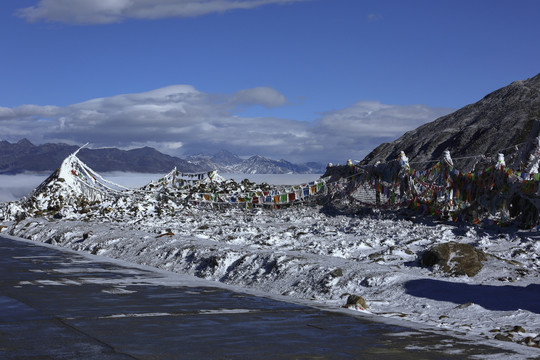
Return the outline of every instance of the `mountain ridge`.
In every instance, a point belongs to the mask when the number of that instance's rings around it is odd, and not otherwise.
[[[540,74],[528,79],[515,81],[484,96],[481,100],[463,107],[454,112],[407,132],[393,142],[381,144],[361,161],[362,165],[373,164],[378,161],[385,162],[396,159],[403,150],[411,162],[419,163],[416,168],[428,168],[429,162],[440,160],[445,150],[450,151],[452,157],[463,158],[457,165],[461,170],[470,171],[483,160],[476,157],[483,155],[490,161],[500,152],[505,155],[507,165],[517,168],[526,167],[527,156],[537,144],[535,140],[540,133]],[[519,150],[514,149],[519,145]]]
[[[257,155],[244,160],[224,149],[213,155],[201,155],[189,157],[185,159],[164,154],[153,148],[149,147],[138,148],[129,150],[121,150],[113,147],[93,149],[85,148],[81,149],[78,156],[86,163],[96,171],[102,172],[113,171],[151,173],[165,173],[176,167],[180,172],[193,173],[215,170],[225,173],[279,174],[292,173],[324,173],[325,166],[316,163],[308,165],[297,165],[284,160],[272,160]],[[77,150],[79,146],[62,143],[50,143],[35,145],[25,138],[15,143],[0,140],[0,174],[12,175],[27,172],[44,172],[56,170],[65,158]]]

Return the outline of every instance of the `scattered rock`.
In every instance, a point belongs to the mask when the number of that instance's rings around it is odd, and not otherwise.
[[[164,236],[174,236],[174,233],[173,232],[169,230],[169,231],[166,232],[156,236],[156,238],[160,238]]]
[[[519,249],[514,250],[511,255],[512,258],[519,257],[517,256],[523,255],[527,255],[527,252],[523,249],[519,248]]]
[[[15,220],[17,224],[18,223],[24,220],[25,218],[26,220],[27,214],[24,212],[17,212],[15,216]]]
[[[102,250],[101,246],[98,244],[96,245],[92,248],[91,253],[93,255],[98,255],[100,250]]]
[[[518,343],[523,344],[527,346],[534,347],[540,347],[539,343],[536,341],[531,337],[525,337],[525,338],[519,341],[518,342]]]
[[[472,302],[468,302],[463,304],[462,304],[455,307],[455,309],[464,309],[474,304]]]
[[[423,252],[420,257],[419,262],[420,266],[431,267],[438,265],[441,270],[446,273],[453,276],[459,276],[466,275],[473,278],[483,267],[482,261],[487,261],[485,253],[468,244],[451,242],[438,244]]]
[[[360,296],[354,295],[349,295],[347,299],[347,304],[343,307],[348,308],[358,308],[363,309],[361,310],[367,309],[367,305],[365,301],[365,299]]]
[[[510,336],[501,334],[496,334],[494,338],[497,340],[503,341],[512,342],[512,338]]]
[[[530,271],[528,269],[524,269],[520,268],[515,270],[518,275],[523,277],[528,275]]]
[[[514,326],[512,330],[510,331],[515,332],[519,332],[524,333],[526,332],[524,328],[520,326]]]
[[[375,262],[379,261],[384,260],[383,252],[376,252],[371,254],[370,255],[369,253],[368,258],[374,262]]]
[[[203,277],[204,275],[203,274],[208,272],[212,273],[218,268],[220,263],[219,260],[220,260],[217,256],[214,255],[207,257],[200,260],[197,267],[196,266],[197,276]]]
[[[343,270],[340,268],[338,268],[334,270],[329,273],[330,276],[334,278],[338,277],[342,277],[343,275]]]

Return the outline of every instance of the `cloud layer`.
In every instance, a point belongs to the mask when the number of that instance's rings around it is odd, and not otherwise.
[[[64,107],[27,105],[12,108],[0,107],[0,132],[2,140],[15,141],[25,137],[38,144],[48,142],[64,142],[74,144],[90,143],[92,147],[113,147],[127,148],[151,146],[170,154],[181,156],[202,152],[212,154],[224,148],[241,156],[261,155],[277,159],[281,158],[298,162],[316,161],[323,162],[343,162],[349,158],[360,160],[382,142],[392,141],[405,132],[448,113],[451,109],[433,108],[423,105],[400,106],[383,104],[375,101],[360,101],[345,109],[324,112],[313,123],[273,117],[243,117],[238,115],[243,108],[250,106],[274,107],[287,106],[290,102],[275,89],[264,87],[244,89],[232,94],[210,94],[202,92],[189,85],[174,85],[142,93],[125,94],[104,98],[97,98]]]
[[[36,5],[20,9],[16,14],[30,22],[44,21],[83,24],[95,24],[118,23],[128,18],[143,19],[153,19],[181,17],[193,17],[239,9],[249,9],[270,4],[284,4],[310,0],[98,0],[40,0]]]

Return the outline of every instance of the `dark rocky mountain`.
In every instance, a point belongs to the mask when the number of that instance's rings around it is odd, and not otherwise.
[[[202,171],[199,166],[190,163],[182,159],[163,154],[150,147],[128,150],[121,150],[114,148],[90,149],[83,148],[79,153],[80,159],[86,163],[96,171],[118,171],[152,173],[168,172],[175,167],[184,172],[193,172]],[[53,171],[58,168],[64,159],[70,154],[76,151],[80,147],[61,143],[57,144],[34,145],[25,138],[14,144],[4,141],[0,142],[0,174],[15,174],[27,171],[38,172]]]
[[[231,153],[230,152],[225,150],[222,150],[217,153],[213,155],[210,159],[213,163],[220,164],[226,166],[234,165],[238,164],[242,162],[242,159],[236,155]]]
[[[394,142],[381,144],[364,159],[360,164],[371,164],[379,161],[384,162],[397,159],[400,151],[404,151],[415,169],[426,168],[434,164],[425,162],[440,160],[445,150],[449,150],[457,168],[463,171],[471,171],[476,165],[480,166],[487,161],[492,162],[499,152],[505,154],[506,165],[514,168],[525,167],[529,153],[538,145],[537,139],[540,129],[540,74],[529,79],[514,82],[487,95],[478,102],[466,106],[454,112],[406,133]],[[485,155],[490,159],[473,158],[477,155]]]
[[[200,166],[206,170],[211,170],[216,169],[221,172],[230,172],[228,167],[241,163],[243,160],[235,154],[233,154],[226,150],[220,150],[219,152],[213,155],[209,155],[201,153],[195,155],[191,155],[186,158],[189,162],[196,164]]]
[[[116,171],[150,173],[163,173],[168,172],[175,167],[182,172],[191,173],[202,172],[216,169],[221,172],[236,173],[273,173],[277,174],[290,173],[321,173],[325,171],[323,167],[296,165],[284,160],[276,161],[257,156],[244,160],[224,149],[213,156],[198,155],[190,157],[186,160],[161,153],[155,149],[148,147],[129,150],[121,150],[114,148],[91,149],[83,148],[77,156],[97,172]],[[16,143],[10,143],[6,141],[0,141],[0,174],[18,174],[26,171],[35,172],[47,172],[56,170],[66,157],[77,150],[78,146],[63,144],[50,144],[35,145],[26,139],[22,139]]]
[[[176,167],[179,171],[186,172],[198,172],[203,170],[198,166],[180,158],[167,155],[162,153],[151,147],[144,147],[125,151],[114,148],[100,149],[82,149],[78,156],[81,160],[97,171],[121,171],[130,172],[153,173],[167,172]],[[96,164],[94,167],[90,164]]]
[[[0,142],[0,174],[14,174],[26,171],[51,171],[59,167],[65,157],[77,150],[78,147],[65,144],[45,144],[36,146],[26,139],[22,139],[16,143],[12,144],[6,141]]]

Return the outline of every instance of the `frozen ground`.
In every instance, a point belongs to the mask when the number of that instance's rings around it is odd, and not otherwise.
[[[155,217],[123,222],[68,219],[27,218],[17,223],[7,222],[2,232],[33,240],[55,244],[72,249],[119,259],[255,290],[336,308],[344,306],[349,294],[360,295],[367,303],[366,314],[424,324],[437,328],[457,331],[468,336],[480,336],[486,339],[504,338],[515,343],[531,343],[540,339],[540,287],[539,283],[540,247],[538,232],[496,228],[485,230],[477,227],[425,221],[391,214],[373,212],[352,216],[324,214],[319,207],[294,207],[280,210],[244,210],[232,208],[218,212],[194,208],[187,210],[175,217],[161,218]],[[421,268],[417,264],[418,254],[431,245],[447,241],[469,243],[485,251],[489,256],[483,268],[475,277],[449,277],[436,269]],[[529,347],[532,356],[540,356],[540,349]]]
[[[336,309],[344,306],[351,294],[365,299],[366,307],[352,306],[351,310],[363,312],[367,316],[425,326],[485,340],[503,347],[520,347],[532,358],[540,356],[540,231],[536,229],[526,231],[505,227],[482,227],[460,223],[438,222],[414,214],[369,210],[349,215],[331,213],[319,206],[296,205],[279,211],[266,208],[241,209],[233,206],[217,209],[178,205],[161,195],[161,208],[168,211],[157,211],[156,193],[149,191],[142,197],[103,195],[92,203],[83,202],[81,197],[99,194],[84,192],[88,187],[79,181],[84,170],[76,158],[66,159],[67,171],[60,171],[61,179],[53,179],[34,196],[26,208],[21,204],[11,203],[0,224],[2,233],[171,271],[306,303]],[[473,277],[448,275],[438,268],[423,268],[418,265],[418,256],[432,245],[451,241],[469,244],[487,253],[482,270]],[[101,181],[88,169],[87,184]],[[168,189],[158,187],[159,195]]]

